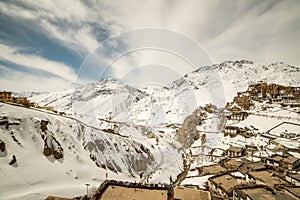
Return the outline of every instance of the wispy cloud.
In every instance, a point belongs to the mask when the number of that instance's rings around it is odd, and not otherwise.
[[[43,74],[37,73],[33,73],[15,70],[2,65],[0,65],[0,73],[1,77],[0,82],[0,90],[7,90],[17,92],[30,92],[34,91],[36,92],[55,91],[59,91],[73,87],[72,86],[72,82],[66,80],[56,76],[48,76]]]
[[[0,1],[0,36],[1,52],[0,59],[55,74],[69,81],[74,79],[76,70],[81,64],[85,57],[94,51],[106,39],[130,30],[148,27],[154,27],[176,31],[198,42],[214,63],[232,59],[249,59],[254,61],[263,62],[283,61],[289,64],[300,66],[299,56],[300,52],[300,28],[299,24],[300,18],[300,3],[296,0],[268,0],[264,1],[258,0],[251,1],[219,0],[162,1],[158,0],[146,2],[137,0],[129,1],[116,1],[112,0],[90,1],[68,0],[64,1],[54,0],[39,0],[35,1]],[[104,68],[97,71],[102,72],[106,66],[98,63],[106,63],[113,60],[108,74],[117,78],[121,78],[129,72],[144,74],[135,69],[152,63],[163,66],[169,66],[182,75],[190,71],[191,67],[179,61],[172,55],[167,56],[163,53],[144,50],[137,52],[132,52],[119,58],[115,57],[124,44],[129,48],[134,47],[135,41],[111,41],[111,48],[107,45],[106,52],[101,52],[94,61],[93,67]],[[156,39],[147,35],[148,40]],[[31,47],[35,51],[28,52]],[[10,25],[16,28],[4,27]],[[71,62],[76,59],[75,65]]]
[[[1,52],[0,56],[0,60],[6,61],[20,66],[24,66],[30,68],[38,70],[41,70],[57,76],[68,81],[75,81],[76,77],[77,77],[75,71],[74,73],[74,69],[62,63],[57,62],[45,59],[36,55],[24,54],[20,53],[16,48],[9,46],[1,44],[0,45]]]

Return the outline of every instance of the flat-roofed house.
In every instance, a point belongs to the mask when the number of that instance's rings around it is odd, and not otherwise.
[[[248,172],[261,171],[265,170],[267,169],[264,163],[260,162],[249,162],[251,163],[247,163],[243,166],[245,166],[245,170]]]
[[[12,92],[8,92],[4,91],[2,92],[0,92],[0,102],[13,102],[13,99]]]
[[[223,198],[227,198],[232,197],[233,194],[233,190],[235,186],[246,184],[246,182],[242,179],[237,178],[231,175],[232,174],[224,173],[226,174],[222,174],[211,177],[208,180],[208,186],[213,195],[221,196]]]
[[[205,200],[211,200],[211,196],[209,191],[204,190],[200,189],[196,189],[184,187],[176,186],[178,187],[174,187],[174,199],[187,200],[200,200],[198,199]]]
[[[233,159],[230,159],[223,161],[223,164],[227,170],[231,171],[234,170],[238,170],[244,163],[240,160]]]
[[[286,169],[292,170],[297,168],[300,167],[300,159],[289,154],[283,155],[278,155],[276,154],[266,159],[266,163],[271,166],[278,167],[280,167]]]
[[[286,176],[286,180],[291,183],[297,186],[300,186],[300,174],[298,173],[288,173]]]
[[[272,188],[262,185],[250,185],[252,186],[239,187],[235,188],[233,192],[233,200],[294,200],[299,199],[283,191],[276,191]]]
[[[240,157],[244,156],[246,151],[245,152],[245,148],[239,147],[230,146],[228,150],[226,151],[226,155],[230,157]]]
[[[284,192],[298,200],[300,199],[300,186],[286,186],[282,188]]]
[[[204,166],[199,168],[198,171],[199,169],[199,174],[206,175],[211,175],[211,174],[213,175],[223,173],[228,171],[227,169],[223,167],[219,164],[213,164],[215,165]]]
[[[274,174],[273,172],[269,171],[265,170],[267,171],[257,171],[246,173],[246,181],[251,184],[259,184],[266,185],[270,187],[274,188],[274,186],[283,185],[287,185],[288,183],[287,181],[282,179]]]

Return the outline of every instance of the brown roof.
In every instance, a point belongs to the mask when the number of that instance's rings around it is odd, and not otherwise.
[[[291,178],[298,180],[296,181],[300,181],[300,174],[298,173],[294,173],[296,174],[288,174],[289,177],[293,177]]]
[[[300,159],[292,156],[289,156],[283,159],[283,161],[287,163],[292,164],[299,160]]]
[[[175,199],[188,200],[199,200],[197,199],[205,200],[209,200],[211,199],[210,192],[208,191],[196,189],[187,188],[185,187],[175,187],[174,190],[174,197]]]
[[[252,163],[246,164],[248,168],[250,168],[254,170],[257,170],[266,169],[265,164],[261,162],[256,162]]]
[[[131,188],[119,186],[115,186],[109,185],[101,197],[101,200],[120,200],[118,199],[126,200],[130,200],[134,199],[139,200],[137,199],[150,200],[156,199],[159,200],[166,200],[167,198],[167,189],[165,190],[146,189],[140,188]]]
[[[294,200],[294,198],[293,198],[287,194],[283,192],[279,192],[277,191],[276,193],[272,193],[272,191],[268,190],[267,189],[263,187],[258,187],[260,188],[251,188],[241,189],[240,191],[252,199],[269,200]]]
[[[284,180],[274,175],[275,174],[269,171],[254,171],[256,172],[251,172],[249,173],[254,179],[262,181],[262,182],[271,187],[275,187],[273,186],[278,185],[286,184],[288,183]]]
[[[223,167],[219,164],[214,164],[216,165],[203,166],[202,169],[203,173],[206,174],[217,174],[225,172],[227,172],[227,169]]]
[[[226,168],[235,169],[241,166],[242,164],[243,166],[243,162],[238,160],[232,159],[229,160],[224,162],[224,165]]]
[[[245,148],[237,147],[230,146],[228,150],[231,151],[238,152],[239,153],[243,151],[244,149]]]
[[[300,186],[287,186],[283,188],[288,191],[299,198],[300,198]]]
[[[209,178],[209,180],[219,187],[225,192],[228,194],[231,194],[233,190],[234,187],[238,185],[246,183],[244,180],[240,179],[238,179],[234,177],[230,174],[222,174],[224,175],[219,175]]]

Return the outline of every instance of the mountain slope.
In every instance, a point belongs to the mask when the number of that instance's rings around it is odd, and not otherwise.
[[[97,118],[111,118],[117,121],[133,122],[137,124],[155,127],[170,123],[182,123],[184,119],[194,111],[198,106],[212,103],[220,107],[224,106],[227,101],[231,101],[237,91],[244,91],[249,84],[261,81],[286,85],[295,85],[299,84],[300,71],[299,67],[290,66],[281,62],[272,63],[267,65],[244,60],[239,61],[228,61],[210,66],[203,66],[196,70],[187,74],[183,77],[166,86],[154,86],[150,85],[146,87],[138,89],[133,88],[127,85],[111,79],[107,79],[96,83],[92,83],[81,87],[75,91],[68,91],[44,94],[33,97],[30,99],[42,105],[53,105],[59,110],[75,114],[79,119],[96,126],[98,122]]]
[[[84,183],[90,183],[98,186],[105,178],[107,172],[109,177],[124,180],[134,180],[138,178],[141,171],[146,175],[159,168],[169,164],[173,161],[181,158],[181,156],[168,139],[160,138],[160,146],[155,145],[155,139],[147,139],[139,130],[135,130],[136,132],[135,137],[126,136],[127,132],[135,131],[124,129],[122,132],[123,136],[114,134],[106,133],[98,129],[88,126],[73,119],[45,112],[0,103],[0,140],[5,143],[5,151],[0,153],[0,179],[6,181],[1,181],[0,188],[1,199],[42,199],[51,194],[73,196],[77,194],[83,194],[85,190]],[[11,162],[14,156],[16,160],[15,164]],[[164,159],[169,154],[171,154],[170,159]]]

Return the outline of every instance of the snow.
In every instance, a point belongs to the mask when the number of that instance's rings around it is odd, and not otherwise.
[[[135,149],[139,149],[141,144],[150,151],[154,159],[153,162],[147,164],[145,175],[148,175],[154,172],[153,181],[168,182],[170,173],[174,174],[178,174],[182,165],[181,154],[173,146],[181,146],[174,141],[170,141],[170,135],[166,138],[160,137],[159,146],[155,146],[155,139],[148,139],[139,132],[139,129],[125,128],[121,133],[125,135],[128,131],[135,130],[136,134],[130,139],[116,135],[105,133],[97,129],[78,122],[73,119],[45,112],[0,103],[0,110],[1,116],[8,116],[9,122],[19,122],[15,125],[10,125],[8,130],[4,126],[0,126],[0,138],[5,142],[7,150],[7,155],[0,155],[0,179],[5,181],[0,181],[0,197],[4,199],[43,199],[50,195],[73,197],[77,195],[81,195],[85,193],[85,182],[98,187],[108,174],[109,179],[113,179],[131,181],[140,180],[134,177],[139,177],[139,172],[132,169],[129,173],[128,168],[131,164],[130,157],[141,160],[148,154],[144,153],[138,154]],[[52,155],[47,157],[43,155],[43,151],[44,143],[41,137],[40,123],[42,119],[49,121],[47,134],[49,134],[59,142],[63,150],[63,158],[57,160]],[[99,163],[112,161],[114,167],[120,166],[121,171],[115,172],[97,167],[95,163],[90,159],[90,155],[94,156]],[[104,146],[104,152],[85,149],[83,145],[89,142],[95,143],[98,139]],[[8,164],[14,154],[17,159],[17,166],[12,166]],[[12,139],[11,131],[20,144],[20,145]],[[54,148],[58,148],[56,142]],[[119,147],[117,151],[115,144]],[[159,172],[164,175],[158,175]]]
[[[180,184],[183,185],[187,185],[191,184],[193,185],[197,185],[202,188],[205,189],[205,184],[212,175],[206,175],[208,176],[195,177],[191,178],[187,178]]]
[[[300,69],[283,63],[260,64],[245,61],[228,61],[210,66],[203,66],[168,85],[148,85],[142,88],[134,88],[114,79],[107,79],[74,88],[69,90],[33,95],[30,100],[42,106],[54,106],[58,112],[66,112],[68,116],[60,116],[51,111],[47,111],[40,109],[28,109],[0,103],[0,117],[7,116],[10,124],[8,130],[4,125],[0,125],[0,137],[6,144],[7,152],[0,154],[0,199],[43,199],[49,195],[72,197],[84,194],[86,190],[85,183],[89,183],[96,188],[104,181],[107,172],[109,179],[132,181],[147,181],[151,183],[169,183],[169,177],[175,180],[177,175],[183,171],[182,154],[192,152],[191,169],[216,163],[224,158],[221,154],[231,146],[242,147],[246,145],[254,145],[258,147],[258,151],[252,156],[245,157],[250,160],[258,161],[260,156],[266,156],[274,154],[276,144],[269,144],[269,139],[263,136],[272,128],[283,122],[300,123],[299,114],[288,108],[283,110],[279,105],[272,105],[266,112],[260,108],[267,103],[255,103],[255,108],[244,121],[234,121],[228,120],[226,124],[239,127],[258,128],[253,137],[247,138],[240,135],[233,138],[224,135],[221,131],[226,121],[225,117],[219,113],[208,114],[197,129],[201,135],[206,134],[206,141],[202,144],[201,139],[197,140],[190,149],[183,150],[177,141],[175,136],[177,128],[165,127],[172,124],[179,125],[197,108],[206,104],[212,103],[220,107],[224,106],[226,102],[231,101],[238,91],[245,91],[249,84],[261,81],[286,85],[299,85]],[[299,149],[300,143],[299,139],[276,138],[283,131],[299,133],[296,126],[285,124],[270,131],[276,139],[275,141],[287,147]],[[59,149],[60,145],[63,150],[63,158],[57,160],[52,155],[47,157],[43,155],[44,142],[41,135],[47,136],[47,143],[52,144],[54,149]],[[198,171],[188,171],[188,176],[181,184],[189,184],[198,185],[203,188],[205,183],[210,176],[197,177]],[[48,130],[43,133],[40,129],[41,120],[49,121]],[[115,124],[117,134],[106,133],[102,129],[114,129]],[[18,162],[13,166],[8,164],[14,154]],[[156,138],[148,138],[149,132],[159,139],[159,145],[156,144]],[[142,171],[144,177],[140,180],[139,175]],[[96,163],[107,168],[97,167]],[[142,147],[150,152],[143,151]],[[242,176],[237,173],[233,175]],[[108,166],[114,169],[109,170]]]
[[[156,126],[160,124],[180,123],[198,107],[207,104],[212,103],[220,107],[224,107],[225,103],[231,101],[238,91],[245,91],[249,84],[261,81],[286,85],[296,85],[299,83],[300,71],[297,67],[291,66],[280,62],[267,64],[254,63],[250,61],[243,60],[241,61],[228,61],[210,66],[203,66],[168,85],[164,85],[148,84],[144,87],[139,89],[131,87],[123,83],[109,78],[98,82],[81,86],[75,89],[51,93],[44,93],[30,98],[30,100],[41,105],[52,105],[59,111],[64,111],[74,117],[96,127],[98,118],[111,118],[119,122],[132,122],[139,125]],[[282,73],[284,69],[286,73]]]

